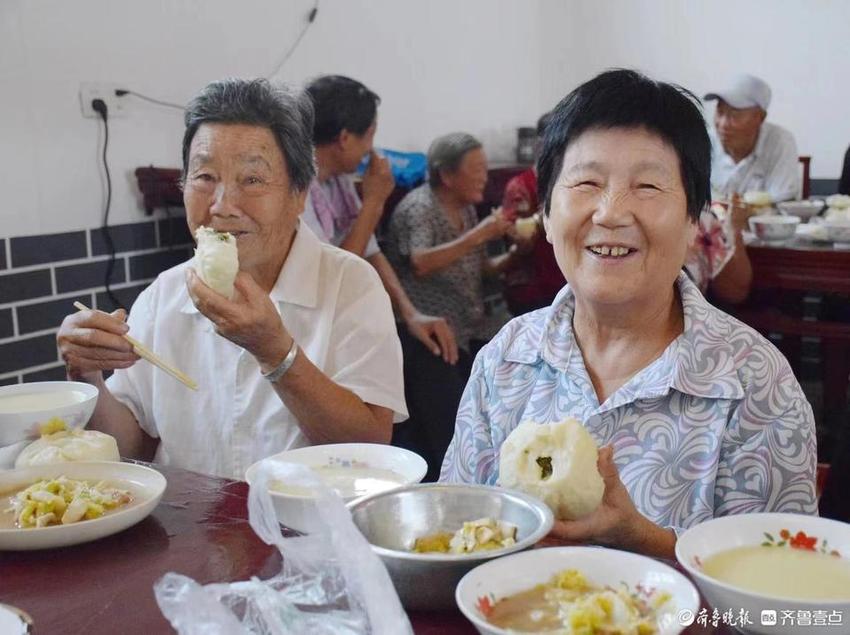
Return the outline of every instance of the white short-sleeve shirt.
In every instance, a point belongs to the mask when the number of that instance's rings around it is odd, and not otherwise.
[[[243,478],[246,468],[258,460],[283,450],[310,445],[293,414],[287,409],[268,381],[261,376],[258,363],[250,353],[215,333],[212,323],[195,308],[185,287],[184,270],[193,263],[189,261],[162,273],[138,298],[129,317],[130,334],[198,382],[199,390],[193,391],[142,359],[128,370],[118,370],[106,381],[111,393],[131,410],[144,431],[160,440],[155,461],[222,477]],[[352,391],[366,403],[393,409],[395,422],[407,418],[403,384],[402,356],[390,302],[374,269],[365,260],[320,241],[302,222],[271,295],[300,350],[334,382]]]
[[[801,169],[796,145],[793,135],[788,131],[775,124],[764,122],[761,127],[756,145],[752,153],[741,161],[737,163],[726,153],[716,134],[716,130],[711,130],[713,153],[711,183],[713,190],[725,198],[729,198],[734,193],[742,194],[752,190],[769,192],[773,200],[777,202],[797,198],[801,192]]]

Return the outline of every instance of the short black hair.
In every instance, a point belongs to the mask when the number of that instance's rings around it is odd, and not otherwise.
[[[200,126],[205,123],[244,124],[268,128],[272,133],[284,157],[291,190],[302,192],[307,189],[315,174],[311,136],[313,120],[313,109],[310,99],[302,92],[295,91],[283,84],[272,85],[267,79],[250,79],[228,78],[210,83],[188,104],[184,116],[185,128],[182,151],[184,180],[188,167],[189,153],[192,140]]]
[[[552,112],[547,112],[542,115],[539,118],[536,125],[536,133],[538,137],[542,137],[544,134],[550,120],[552,116]]]
[[[689,91],[677,85],[655,81],[633,70],[618,69],[604,72],[580,86],[564,97],[552,112],[544,134],[542,151],[538,160],[538,197],[544,204],[544,212],[548,215],[550,211],[552,191],[561,171],[566,150],[580,135],[591,129],[642,128],[658,135],[674,149],[679,159],[682,180],[687,199],[687,213],[695,221],[710,200],[711,144],[699,100]]]
[[[375,121],[380,98],[363,84],[351,78],[339,75],[328,75],[313,79],[305,88],[313,101],[315,116],[313,135],[313,141],[316,146],[324,145],[333,142],[345,130],[358,135],[363,135]]]

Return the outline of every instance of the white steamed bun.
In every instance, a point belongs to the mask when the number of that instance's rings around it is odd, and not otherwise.
[[[749,205],[759,207],[770,206],[773,202],[770,193],[765,191],[760,191],[753,190],[745,192],[743,196],[743,202]]]
[[[83,461],[121,461],[116,441],[112,436],[97,431],[74,429],[44,435],[24,448],[18,456],[15,462],[15,468],[66,462]]]
[[[219,232],[201,225],[197,230],[195,236],[198,245],[195,251],[195,267],[198,274],[204,283],[220,294],[231,300],[234,290],[234,281],[239,269],[238,252],[235,238],[232,234],[225,232]]]
[[[505,487],[518,489],[541,499],[549,506],[557,519],[572,520],[580,518],[594,511],[602,500],[604,485],[597,467],[598,447],[583,425],[573,418],[569,418],[564,421],[541,424],[531,421],[524,422],[513,430],[501,446],[500,455],[500,484]]]

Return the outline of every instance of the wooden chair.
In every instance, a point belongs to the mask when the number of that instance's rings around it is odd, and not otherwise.
[[[810,194],[810,168],[811,156],[803,156],[805,155],[797,157],[801,165],[801,199],[807,199]]]

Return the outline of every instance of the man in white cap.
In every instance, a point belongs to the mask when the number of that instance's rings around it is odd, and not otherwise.
[[[768,192],[774,202],[797,198],[800,192],[800,169],[796,143],[790,132],[765,120],[771,97],[770,87],[762,79],[749,75],[740,75],[728,88],[706,94],[704,100],[718,100],[714,120],[716,132],[711,138],[714,146],[711,181],[712,189],[729,201],[733,195],[755,190]]]

